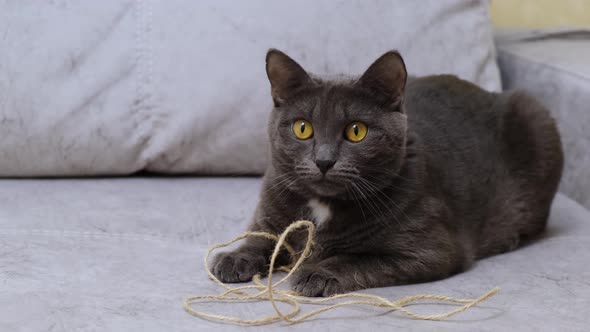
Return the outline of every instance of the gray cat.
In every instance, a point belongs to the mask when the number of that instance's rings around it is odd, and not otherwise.
[[[513,250],[523,241],[543,231],[562,172],[563,156],[559,133],[547,110],[522,92],[492,93],[450,75],[408,78],[403,58],[395,51],[387,52],[375,61],[360,78],[348,81],[327,81],[309,75],[299,64],[278,50],[270,50],[265,60],[274,105],[268,126],[272,161],[265,173],[260,201],[250,228],[279,234],[292,222],[299,219],[312,219],[317,226],[313,253],[293,276],[291,288],[307,296],[325,296],[367,288],[387,286],[441,279],[469,268],[476,259]],[[251,238],[235,251],[218,254],[213,263],[213,273],[223,282],[246,282],[255,274],[266,272],[274,242]],[[297,233],[287,240],[294,245],[301,245],[303,233]],[[282,252],[280,263],[287,263],[290,258]]]

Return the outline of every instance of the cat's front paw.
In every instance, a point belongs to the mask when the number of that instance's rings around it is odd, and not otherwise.
[[[260,273],[265,273],[267,266],[265,256],[250,252],[238,251],[220,253],[214,258],[212,266],[212,272],[220,281],[229,283],[244,282],[250,281],[255,274]]]
[[[327,297],[337,294],[343,293],[347,291],[336,274],[324,268],[313,266],[301,266],[299,271],[295,272],[292,277],[291,288],[302,296],[314,297],[322,296]]]

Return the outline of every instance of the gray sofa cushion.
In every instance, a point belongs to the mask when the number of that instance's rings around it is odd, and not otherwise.
[[[550,109],[560,128],[565,152],[565,171],[561,186],[561,191],[590,208],[590,40],[590,30],[563,30],[529,31],[498,31],[497,36],[498,60],[500,65],[504,89],[523,88],[539,99]]]
[[[127,174],[143,169],[160,172],[239,173],[263,173],[267,160],[266,119],[272,105],[264,65],[265,52],[271,47],[281,48],[294,56],[307,68],[320,74],[359,73],[387,49],[399,48],[406,58],[409,70],[415,74],[450,72],[490,89],[499,90],[500,86],[487,1],[451,0],[406,1],[375,0],[370,3],[324,0],[270,1],[168,0],[36,1],[0,1],[0,176],[37,176]]]
[[[183,311],[181,302],[184,296],[220,292],[219,288],[208,280],[201,261],[206,247],[213,243],[230,239],[243,232],[256,204],[260,181],[256,178],[165,178],[131,179],[0,181],[0,201],[4,203],[0,213],[0,331],[195,331],[210,329],[240,329],[194,318]],[[513,252],[480,261],[469,271],[441,281],[414,285],[369,290],[366,292],[394,298],[421,293],[437,293],[460,297],[475,297],[496,286],[502,287],[501,292],[486,302],[445,322],[414,321],[395,313],[386,314],[373,308],[351,307],[324,314],[320,318],[294,326],[291,330],[337,330],[341,329],[378,330],[391,327],[418,331],[529,330],[585,330],[590,312],[590,274],[587,250],[590,245],[590,213],[578,204],[559,194],[553,208],[548,230],[543,238]],[[267,303],[245,304],[224,304],[214,303],[198,307],[212,312],[249,317],[271,313],[272,307]],[[447,311],[449,306],[412,307],[423,312]]]

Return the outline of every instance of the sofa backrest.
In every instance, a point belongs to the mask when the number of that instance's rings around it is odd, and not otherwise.
[[[375,59],[386,50],[399,49],[411,74],[453,73],[493,91],[500,88],[487,1],[451,0],[407,1],[403,0],[345,1],[318,0],[278,1],[251,0],[247,1],[211,0],[205,1],[153,0],[61,1],[45,2],[24,0],[3,3],[0,14],[0,176],[42,176],[127,174],[142,170],[170,173],[228,174],[263,173],[267,160],[266,118],[271,108],[269,87],[264,70],[264,57],[268,47],[280,48],[316,74],[359,74]]]

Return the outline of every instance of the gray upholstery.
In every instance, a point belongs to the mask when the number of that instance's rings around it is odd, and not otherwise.
[[[492,90],[500,90],[499,72],[494,58],[493,29],[490,23],[488,2],[484,0],[423,0],[419,2],[402,0],[373,0],[369,6],[363,2],[322,0],[267,1],[188,0],[0,1],[0,176],[53,176],[126,175],[143,169],[165,173],[234,174],[262,174],[267,163],[266,119],[272,107],[269,85],[265,71],[265,52],[271,47],[279,48],[296,58],[307,69],[317,74],[360,74],[382,53],[396,47],[404,54],[409,71],[416,75],[450,72]]]
[[[240,327],[221,325],[190,316],[182,310],[181,299],[188,295],[216,293],[221,290],[208,279],[202,266],[202,258],[207,245],[232,238],[244,230],[256,203],[260,182],[259,178],[129,178],[123,179],[55,180],[0,180],[0,331],[199,331],[207,328],[246,330]],[[468,272],[437,282],[371,290],[367,292],[393,298],[422,293],[437,293],[460,297],[475,297],[495,286],[502,287],[501,292],[483,304],[444,322],[415,321],[394,313],[383,314],[382,310],[358,307],[342,309],[324,314],[320,318],[294,326],[290,330],[306,330],[331,331],[354,328],[377,331],[387,328],[407,328],[417,331],[445,330],[454,331],[553,330],[558,328],[569,331],[586,329],[590,310],[590,262],[587,253],[590,243],[590,213],[574,201],[560,194],[553,207],[548,231],[543,238],[516,251],[480,261]],[[252,304],[207,304],[199,307],[213,312],[251,317],[271,312],[270,303]],[[422,312],[449,311],[449,306],[412,307]]]
[[[498,59],[504,88],[509,89],[521,88],[526,90],[545,104],[551,111],[559,125],[565,152],[565,172],[561,187],[564,193],[590,208],[590,37],[590,28],[585,30],[525,31],[502,31],[497,34]]]

